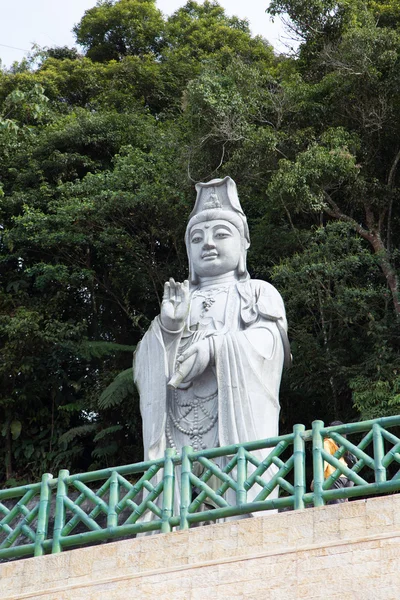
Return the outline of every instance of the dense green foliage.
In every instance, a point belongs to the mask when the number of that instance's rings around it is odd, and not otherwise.
[[[282,432],[298,421],[309,425],[314,418],[350,420],[399,412],[400,392],[398,268],[400,125],[400,15],[395,2],[332,0],[273,0],[270,9],[273,15],[286,11],[302,40],[297,57],[276,56],[264,39],[251,37],[247,22],[226,16],[219,4],[190,2],[165,19],[152,0],[101,0],[82,17],[74,32],[86,54],[65,47],[40,51],[35,68],[27,61],[0,72],[0,440],[0,481],[24,481],[61,466],[77,470],[135,461],[141,458],[141,429],[137,395],[130,376],[131,352],[158,311],[163,282],[170,275],[183,280],[187,269],[183,237],[186,220],[194,200],[194,181],[229,175],[236,180],[253,237],[248,266],[253,277],[270,280],[282,293],[287,309],[295,365],[285,375],[282,390]]]

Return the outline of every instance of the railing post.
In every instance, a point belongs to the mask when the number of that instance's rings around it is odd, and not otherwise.
[[[60,540],[63,527],[65,523],[65,506],[64,499],[67,494],[67,487],[65,481],[69,476],[69,470],[60,470],[58,477],[58,481],[57,490],[55,511],[54,528],[53,538],[52,553],[58,553],[62,551]]]
[[[109,494],[108,510],[107,519],[107,528],[111,529],[118,525],[118,515],[116,511],[116,507],[119,501],[119,488],[118,475],[116,471],[112,471],[110,479]]]
[[[385,454],[383,437],[381,433],[381,429],[378,423],[373,423],[373,439],[374,457],[374,461],[375,479],[376,483],[381,483],[386,481],[386,470],[382,463]]]
[[[305,430],[305,426],[302,424],[296,424],[293,428],[294,439],[293,442],[294,470],[294,510],[301,510],[305,508],[303,497],[306,491],[305,476],[305,442],[302,434]]]
[[[323,438],[321,432],[324,426],[324,421],[317,420],[312,422],[312,441],[313,449],[312,453],[313,457],[313,471],[314,493],[314,506],[321,506],[325,504],[322,494],[323,490],[324,474],[324,467],[321,452],[323,448]]]
[[[244,448],[240,446],[237,453],[237,485],[236,502],[237,506],[241,506],[247,502],[247,492],[245,488],[245,484],[247,477],[247,463],[246,454]]]
[[[190,456],[192,452],[192,448],[189,446],[184,446],[182,450],[181,482],[180,517],[180,530],[189,529],[189,523],[187,517],[192,495],[191,490],[190,473],[191,475],[191,463]]]
[[[49,506],[51,493],[49,482],[53,477],[52,474],[47,473],[42,475],[38,517],[35,541],[34,556],[40,556],[44,554],[43,543],[46,538],[48,529]]]
[[[167,533],[171,531],[171,526],[169,520],[173,514],[175,477],[174,474],[175,469],[173,460],[172,460],[175,455],[175,450],[172,448],[167,448],[165,452],[165,457],[163,477],[163,495],[161,533]]]

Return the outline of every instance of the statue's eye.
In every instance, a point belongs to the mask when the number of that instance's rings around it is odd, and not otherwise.
[[[228,231],[224,230],[222,231],[217,231],[214,236],[217,239],[224,239],[228,237],[230,237],[231,234]]]
[[[196,236],[194,236],[191,240],[191,242],[196,244],[201,242],[202,241],[202,237],[198,235]]]

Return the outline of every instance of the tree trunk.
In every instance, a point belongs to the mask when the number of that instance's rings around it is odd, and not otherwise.
[[[389,260],[387,251],[379,234],[371,234],[370,242],[372,245],[376,254],[377,254],[378,262],[386,279],[389,288],[391,292],[394,308],[397,316],[400,317],[400,305],[398,291],[398,279],[395,271]]]
[[[6,481],[12,478],[12,450],[11,431],[9,426],[8,425],[6,432],[6,444],[5,461]]]

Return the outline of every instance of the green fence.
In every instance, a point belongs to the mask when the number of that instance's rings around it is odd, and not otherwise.
[[[400,427],[400,415],[391,417],[325,428],[323,421],[315,421],[311,431],[301,425],[295,425],[292,433],[274,438],[195,452],[186,446],[180,455],[168,448],[163,459],[72,475],[66,470],[60,471],[57,479],[46,473],[41,482],[0,491],[0,561],[59,552],[65,549],[104,542],[151,531],[169,532],[175,528],[186,529],[195,523],[206,522],[273,509],[302,509],[306,506],[319,506],[336,499],[374,495],[400,491],[400,439],[388,429]],[[332,457],[324,448],[325,437],[333,438],[339,448]],[[331,489],[334,483],[343,474],[353,483],[352,487]],[[354,457],[353,466],[339,461],[347,451]],[[324,479],[324,460],[335,469],[328,479]],[[306,490],[306,472],[313,475],[313,492]]]

